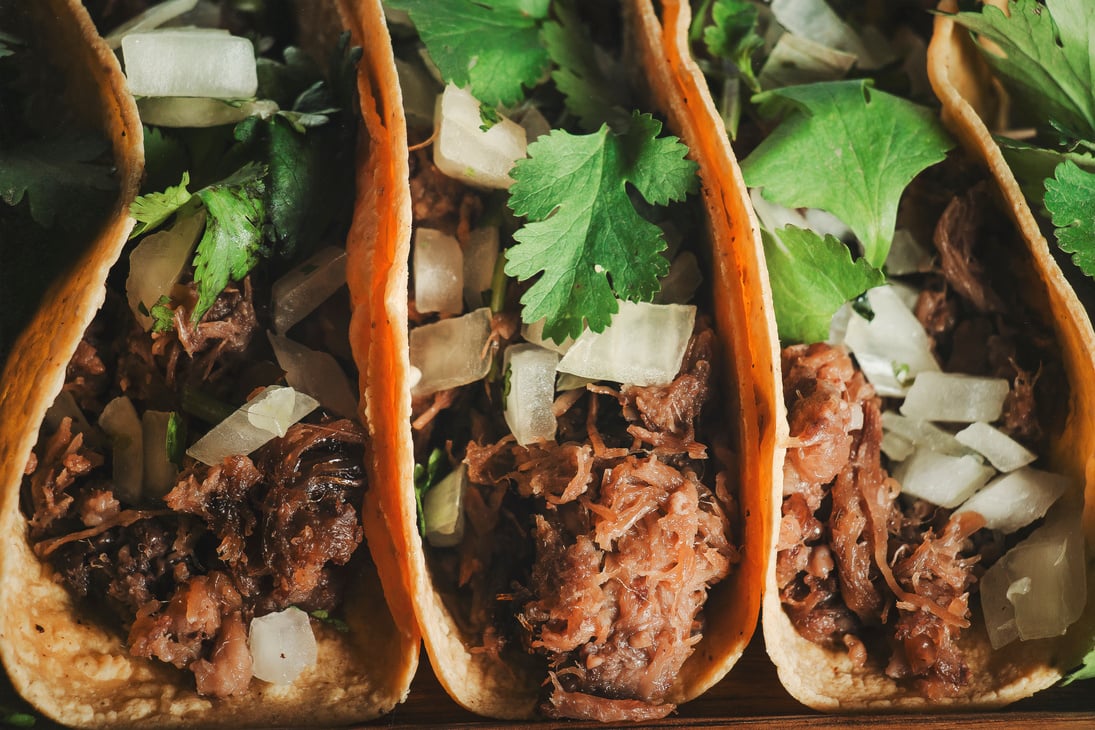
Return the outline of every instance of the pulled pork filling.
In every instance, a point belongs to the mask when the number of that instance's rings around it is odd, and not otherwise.
[[[51,434],[46,428],[26,470],[23,495],[33,549],[56,570],[57,577],[76,597],[93,602],[124,634],[131,655],[158,659],[193,672],[198,693],[222,697],[246,691],[253,674],[246,630],[252,618],[294,606],[306,611],[335,611],[341,603],[347,565],[364,538],[359,514],[365,483],[363,466],[365,433],[356,422],[326,418],[297,423],[250,455],[228,456],[212,467],[185,457],[177,483],[163,496],[143,495],[132,505],[116,494],[111,475],[112,451],[105,435],[81,417],[63,416]],[[277,370],[263,346],[248,279],[225,290],[199,324],[190,326],[186,295],[175,299],[177,329],[149,336],[132,319],[127,306],[112,295],[69,364],[65,388],[81,409],[97,413],[113,395],[128,395],[140,410],[158,408],[183,411],[180,394],[198,388],[210,399],[236,402],[259,384],[261,370]],[[126,316],[129,322],[115,339],[103,339],[99,335]]]
[[[911,683],[926,698],[956,696],[969,681],[970,672],[960,645],[961,631],[970,626],[970,599],[984,570],[1003,553],[1003,537],[981,530],[984,520],[974,512],[951,514],[951,510],[900,495],[900,486],[889,474],[881,447],[883,402],[842,347],[816,344],[787,346],[781,355],[791,440],[784,468],[784,490],[776,569],[781,601],[794,627],[805,639],[834,648],[845,648],[857,664],[877,663],[893,679]],[[994,250],[1015,233],[1004,231],[985,186],[976,185],[945,203],[933,235],[942,269],[924,282],[916,310],[946,371],[1006,378],[1011,385],[998,428],[1035,449],[1044,433],[1043,421],[1055,417],[1047,404],[1065,402],[1056,388],[1067,387],[1062,376],[1038,386],[1038,372],[1056,372],[1060,365],[1045,331],[1015,297],[1022,288],[1002,265],[1007,256],[995,255],[999,270],[985,271],[974,250]]]
[[[555,440],[518,446],[503,419],[502,378],[415,398],[411,409],[417,462],[424,463],[432,448],[444,447],[452,463],[461,460],[468,465],[464,536],[458,547],[428,549],[432,577],[462,631],[479,642],[473,650],[503,656],[507,662],[531,663],[546,674],[542,711],[549,716],[617,722],[662,718],[675,708],[664,700],[681,667],[702,637],[702,610],[710,587],[725,577],[740,558],[732,537],[739,518],[722,457],[721,437],[708,428],[706,444],[698,441],[703,411],[718,395],[713,380],[716,334],[700,316],[678,374],[669,384],[645,387],[593,384],[556,394],[553,411],[558,421]],[[443,230],[463,243],[484,206],[478,195],[440,173],[424,153],[411,157],[415,224]],[[517,338],[519,286],[510,281],[504,308],[493,315],[490,345],[497,355]],[[418,314],[411,301],[411,327],[429,322],[437,315]],[[470,431],[471,439],[454,443],[453,435]]]

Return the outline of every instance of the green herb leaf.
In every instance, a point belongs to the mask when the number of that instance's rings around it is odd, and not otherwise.
[[[344,634],[349,633],[350,629],[349,625],[345,621],[331,616],[327,610],[320,609],[310,612],[310,616],[330,626],[339,632]]]
[[[7,33],[0,31],[0,58],[2,58],[13,55],[15,53],[14,46],[23,45],[22,41],[16,37]]]
[[[169,415],[166,432],[166,452],[169,460],[177,466],[182,467],[185,454],[186,442],[186,420],[177,412],[172,411]]]
[[[194,278],[198,285],[199,300],[192,315],[192,322],[198,322],[230,280],[241,280],[256,265],[263,238],[263,229],[266,219],[266,208],[264,202],[266,169],[251,163],[224,181],[204,188],[196,194],[202,201],[208,212],[205,231],[197,246],[194,259],[195,271]]]
[[[1035,0],[1009,0],[1007,14],[992,5],[985,5],[981,12],[962,12],[952,16],[954,20],[985,40],[994,42],[1000,51],[980,46],[984,56],[1006,85],[1021,102],[1021,107],[1038,115],[1045,126],[1054,123],[1085,139],[1095,139],[1095,62],[1092,55],[1091,39],[1095,37],[1095,15],[1088,0],[1047,0],[1044,6]]]
[[[853,230],[863,245],[865,257],[870,265],[881,268],[893,239],[898,203],[903,190],[919,172],[943,159],[953,143],[930,110],[872,88],[864,80],[819,83],[778,89],[758,96],[762,115],[783,115],[782,123],[741,163],[747,185],[762,187],[764,198],[788,207],[820,208],[837,216]]]
[[[542,276],[522,295],[522,318],[527,324],[546,317],[544,336],[559,341],[580,335],[585,322],[593,331],[602,332],[618,309],[616,299],[650,301],[659,288],[659,278],[668,273],[668,261],[660,254],[667,246],[660,228],[639,215],[629,196],[629,184],[652,206],[683,200],[696,186],[695,163],[685,157],[689,150],[674,136],[659,137],[663,125],[649,115],[634,114],[626,134],[611,134],[606,125],[594,134],[573,135],[558,129],[529,145],[529,157],[518,162],[512,172],[509,205],[515,214],[531,221],[513,235],[518,244],[507,250],[505,273],[524,281],[542,272]]]
[[[540,38],[540,23],[547,15],[551,0],[452,0],[448,2],[433,0],[385,0],[388,6],[408,12],[430,55],[446,82],[462,87],[470,86],[471,93],[487,106],[512,105],[524,98],[523,87],[534,87],[549,67],[550,60]]]
[[[152,332],[157,333],[162,333],[169,332],[174,330],[174,310],[171,306],[171,302],[170,297],[164,295],[157,301],[147,313],[153,319],[152,328]]]
[[[615,128],[625,127],[630,116],[626,110],[632,106],[627,93],[627,85],[612,81],[600,65],[595,52],[596,47],[587,28],[570,9],[563,5],[557,5],[554,12],[559,20],[546,22],[543,27],[542,37],[550,57],[558,67],[552,74],[556,87],[564,96],[566,108],[578,117],[582,128],[587,131],[596,131],[604,122]]]
[[[1067,685],[1079,680],[1087,680],[1095,678],[1095,648],[1084,656],[1082,665],[1064,678],[1062,685]]]
[[[0,725],[23,728],[34,727],[36,724],[36,719],[34,715],[28,713],[16,711],[0,706]]]
[[[445,452],[439,448],[435,448],[430,454],[426,465],[416,463],[413,472],[413,479],[417,509],[419,532],[424,537],[426,532],[423,502],[424,495],[440,481],[440,472],[446,461]]]
[[[1056,166],[1069,159],[1081,168],[1090,172],[1095,172],[1095,154],[1080,151],[1066,152],[1038,147],[1028,143],[997,136],[995,139],[1009,167],[1015,176],[1024,194],[1029,201],[1041,201],[1044,195],[1046,179],[1053,177]]]
[[[95,136],[71,135],[54,138],[26,142],[9,149],[0,149],[0,199],[12,206],[20,205],[25,196],[29,201],[30,213],[37,224],[45,228],[52,227],[56,215],[68,213],[74,200],[87,190],[111,190],[117,186],[111,163],[97,161],[109,148],[105,141]]]
[[[130,214],[138,221],[130,235],[130,239],[143,234],[160,226],[180,208],[188,203],[193,196],[187,189],[190,182],[189,172],[183,172],[181,180],[177,186],[169,187],[162,193],[156,192],[137,197],[130,206]]]
[[[704,43],[709,53],[714,57],[728,60],[737,68],[741,79],[755,92],[760,92],[760,86],[753,69],[752,60],[755,53],[764,46],[764,40],[757,34],[758,16],[758,7],[747,0],[715,0],[711,13],[711,24],[704,29],[703,36]]]
[[[885,278],[882,272],[861,259],[854,262],[847,246],[831,235],[822,237],[812,231],[789,225],[774,232],[762,228],[762,236],[772,289],[775,312],[780,339],[784,342],[818,342],[828,339],[832,317],[843,304],[870,289],[884,283]]]
[[[1045,180],[1045,205],[1050,214],[1059,246],[1064,251],[1072,255],[1073,261],[1087,276],[1095,278],[1095,173],[1084,171],[1072,161],[1066,161],[1057,166],[1054,177]]]

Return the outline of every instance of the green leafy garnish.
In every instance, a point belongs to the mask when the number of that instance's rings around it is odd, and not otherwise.
[[[446,462],[445,452],[441,448],[436,448],[431,452],[426,465],[416,463],[413,472],[413,479],[418,519],[419,532],[424,537],[426,532],[423,499],[426,493],[440,481],[442,468]]]
[[[95,136],[67,134],[57,138],[28,141],[0,151],[0,200],[11,206],[19,205],[26,197],[32,218],[40,227],[51,228],[57,215],[69,213],[74,199],[78,199],[87,190],[112,190],[117,186],[111,163],[98,160],[109,148],[105,141]]]
[[[1095,15],[1088,0],[1049,0],[1043,5],[1035,0],[1009,0],[1007,14],[992,5],[985,5],[981,12],[961,12],[951,17],[984,40],[992,41],[999,50],[981,45],[982,54],[1012,92],[1022,103],[1022,108],[1038,115],[1044,125],[1054,125],[1071,131],[1076,137],[1095,140],[1095,65],[1092,61],[1091,41],[1095,36]]]
[[[773,295],[774,308],[780,339],[785,342],[818,342],[828,339],[832,317],[843,304],[870,289],[883,284],[885,278],[882,272],[862,259],[853,262],[850,251],[844,243],[829,234],[823,238],[813,231],[789,226],[773,232],[763,229],[762,236]]]
[[[0,58],[2,58],[13,55],[15,52],[13,46],[22,45],[24,44],[16,37],[7,33],[0,31]]]
[[[1025,142],[997,136],[995,139],[1009,167],[1015,176],[1025,196],[1032,201],[1039,201],[1043,198],[1046,179],[1053,177],[1056,166],[1069,159],[1081,168],[1090,172],[1095,172],[1095,154],[1082,151],[1062,151],[1054,149],[1047,149]]]
[[[202,201],[208,212],[205,231],[197,246],[194,261],[195,271],[194,278],[198,285],[199,298],[192,315],[192,322],[198,322],[230,280],[241,280],[256,265],[263,240],[263,227],[266,221],[266,210],[263,198],[265,191],[264,175],[266,171],[262,166],[252,164],[245,167],[226,180],[204,188],[196,194]]]
[[[765,41],[757,34],[758,14],[758,7],[747,0],[715,0],[711,10],[711,24],[703,29],[703,40],[709,54],[714,57],[728,60],[737,68],[739,76],[755,93],[761,90],[751,62],[755,53],[763,47]]]
[[[189,172],[183,172],[181,182],[176,186],[168,187],[163,193],[155,192],[137,197],[130,206],[130,214],[136,219],[137,223],[130,235],[130,239],[143,234],[162,225],[168,219],[180,208],[188,203],[191,199],[193,194],[187,190],[190,180]]]
[[[542,36],[549,55],[557,67],[551,74],[557,89],[563,94],[566,108],[577,117],[583,130],[596,131],[604,122],[613,127],[626,126],[631,105],[627,93],[626,85],[613,82],[598,63],[595,45],[586,26],[565,5],[556,5],[555,12],[557,19],[544,23]]]
[[[1062,685],[1067,685],[1079,680],[1086,680],[1095,678],[1095,648],[1086,654],[1082,661],[1082,665],[1067,675],[1062,682]]]
[[[169,415],[166,432],[166,452],[169,460],[177,466],[182,466],[186,445],[186,420],[177,412],[172,411]]]
[[[1056,168],[1055,175],[1045,181],[1045,204],[1055,228],[1055,233],[1060,249],[1072,255],[1073,261],[1086,275],[1095,277],[1095,173],[1085,171],[1070,160],[1062,163]]]
[[[462,87],[470,86],[471,93],[484,104],[491,106],[515,104],[524,97],[524,88],[534,87],[548,69],[549,56],[540,39],[540,23],[548,14],[550,0],[452,0],[448,2],[433,0],[386,0],[387,6],[408,12],[423,42],[446,82]]]
[[[872,266],[881,267],[889,250],[894,233],[898,203],[903,190],[919,172],[943,159],[953,143],[930,110],[874,89],[864,80],[819,83],[783,88],[759,95],[761,113],[770,116],[783,114],[783,121],[741,164],[747,185],[763,188],[764,198],[785,206],[820,208],[837,216],[854,231],[863,246],[865,257]]]
[[[543,274],[522,296],[522,319],[528,324],[545,317],[544,336],[559,342],[579,335],[586,323],[593,331],[602,332],[618,309],[616,299],[650,301],[659,288],[659,278],[668,273],[668,261],[660,254],[667,246],[660,228],[639,215],[628,194],[631,185],[648,204],[661,205],[683,200],[696,186],[695,163],[685,157],[689,150],[674,136],[659,137],[663,124],[648,115],[634,114],[629,129],[621,134],[611,133],[606,125],[593,134],[573,135],[558,129],[529,145],[529,157],[518,162],[511,173],[516,182],[510,189],[509,205],[515,214],[530,220],[513,235],[518,244],[508,249],[505,273],[522,281]]]
[[[344,634],[349,633],[350,629],[349,625],[343,620],[331,616],[327,610],[320,609],[311,612],[310,616],[330,626],[339,632]]]
[[[147,311],[147,315],[153,319],[152,332],[157,333],[162,333],[169,332],[174,330],[174,310],[171,306],[171,302],[170,297],[164,295]]]
[[[28,713],[11,710],[0,705],[0,725],[25,728],[36,726],[36,720],[35,716]]]

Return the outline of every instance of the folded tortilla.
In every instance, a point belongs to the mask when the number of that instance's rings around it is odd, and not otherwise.
[[[1085,487],[1085,527],[1090,557],[1095,538],[1095,340],[1090,321],[1055,264],[1016,183],[978,115],[964,97],[973,100],[981,114],[992,114],[998,108],[979,57],[948,19],[938,17],[929,55],[929,69],[934,87],[944,104],[944,120],[972,157],[992,171],[1005,207],[1022,234],[1030,278],[1026,291],[1028,303],[1052,322],[1071,389],[1063,429],[1053,435],[1047,469],[1067,475]],[[1013,643],[993,652],[979,610],[972,611],[972,626],[959,641],[971,671],[971,680],[962,696],[934,701],[926,699],[907,683],[892,681],[876,666],[856,667],[846,652],[827,649],[800,636],[783,609],[778,591],[774,545],[769,543],[762,622],[766,647],[784,686],[797,699],[813,708],[830,711],[921,711],[927,708],[990,707],[1007,704],[1053,684],[1069,669],[1078,664],[1095,626],[1095,602],[1089,602],[1083,617],[1061,638]],[[773,461],[768,468],[771,510],[764,514],[769,530],[778,535],[781,512],[783,463],[787,433],[778,358],[775,367],[756,372],[763,381],[757,392],[767,410],[778,418],[779,448],[767,453]],[[711,144],[709,153],[723,171],[714,186],[737,207],[749,207],[749,194],[740,175],[729,173],[735,170],[729,144]],[[775,328],[753,327],[750,336],[756,339],[752,349],[767,352],[779,347]],[[710,133],[725,139],[721,119],[709,112],[703,120]],[[771,305],[766,288],[755,285],[753,295]],[[667,19],[677,12],[676,3],[662,2]],[[707,87],[702,84],[695,90],[711,107]],[[1079,503],[1081,494],[1071,495]]]
[[[731,468],[743,516],[740,538],[742,558],[728,577],[711,589],[704,611],[704,637],[685,664],[665,701],[679,704],[696,697],[723,677],[737,661],[753,634],[759,610],[760,588],[773,534],[770,527],[771,495],[759,486],[770,483],[781,406],[773,390],[779,355],[773,339],[749,336],[754,328],[774,327],[767,282],[761,278],[759,238],[751,207],[716,186],[721,175],[740,175],[730,154],[712,155],[710,147],[726,142],[698,121],[715,110],[697,90],[705,81],[686,50],[687,18],[677,17],[663,29],[649,0],[624,2],[629,39],[634,41],[639,73],[650,85],[652,107],[665,113],[669,132],[680,136],[699,165],[714,271],[709,274],[714,293],[713,314],[726,365],[718,375],[728,399],[723,408],[737,462]],[[374,458],[384,515],[397,539],[402,579],[414,602],[413,607],[434,672],[448,693],[465,709],[504,720],[533,717],[546,677],[471,649],[478,639],[463,635],[431,580],[419,531],[414,491],[409,374],[408,299],[411,209],[405,115],[399,102],[384,110],[392,136],[390,165],[403,171],[399,187],[376,192],[387,216],[370,254],[370,279],[350,283],[356,309],[360,303],[367,314],[354,341],[363,346],[364,376],[372,386],[368,405],[369,427],[378,436]],[[397,88],[393,58],[376,74]]]
[[[348,588],[345,603],[346,635],[327,629],[317,632],[319,662],[288,687],[253,680],[246,694],[219,700],[197,695],[191,676],[164,663],[130,656],[120,637],[85,614],[28,545],[26,519],[19,506],[22,475],[47,409],[63,385],[66,366],[104,298],[107,273],[119,257],[134,222],[127,212],[143,173],[142,127],[116,58],[99,37],[86,12],[78,0],[43,0],[26,4],[67,69],[73,100],[98,120],[97,126],[112,143],[121,186],[112,214],[70,276],[57,283],[14,350],[0,384],[0,656],[15,688],[44,714],[66,725],[93,727],[229,727],[348,723],[378,717],[405,699],[418,662],[418,634],[398,596],[400,583],[384,585],[395,612],[389,608],[377,574],[367,562]],[[393,106],[394,85],[374,72],[390,44],[379,0],[341,0],[336,3],[299,3],[300,28],[314,48],[330,48],[344,27],[365,50],[358,79],[365,130],[357,151],[358,191],[348,248],[351,276],[357,276],[378,225],[375,197],[406,182],[390,164],[392,140],[384,110]],[[363,512],[367,542],[383,575],[396,554],[380,521],[375,498],[368,497]],[[363,384],[367,379],[364,361],[359,361]],[[377,484],[375,470],[370,469],[370,484]]]

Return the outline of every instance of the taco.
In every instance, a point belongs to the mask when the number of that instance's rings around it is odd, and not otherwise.
[[[73,64],[98,74],[99,101],[116,140],[123,191],[102,236],[33,321],[5,373],[2,503],[5,546],[0,555],[0,651],[13,685],[44,714],[68,725],[256,726],[363,721],[388,711],[405,698],[417,664],[418,638],[412,623],[394,619],[369,551],[381,562],[393,557],[371,489],[349,335],[352,312],[340,267],[354,275],[373,231],[372,189],[392,187],[385,127],[376,120],[391,91],[376,83],[374,50],[361,59],[353,44],[388,47],[379,4],[346,2],[272,7],[269,15],[211,3],[173,2],[147,8],[119,38],[128,81],[82,7],[57,4],[56,37],[73,50]],[[173,75],[174,61],[150,72],[140,56],[167,59],[172,46],[188,60],[186,72]],[[211,17],[251,39],[218,30],[188,28]],[[144,195],[133,198],[142,173],[141,131],[147,152]],[[255,46],[279,54],[255,65]]]
[[[840,18],[825,4],[816,2],[805,26],[803,4],[773,3],[769,13],[752,3],[739,3],[737,16],[707,4],[691,38],[725,104],[707,123],[737,135],[744,177],[721,180],[725,194],[751,200],[758,214],[782,348],[780,380],[786,417],[773,483],[775,548],[768,564],[762,621],[767,649],[788,692],[810,707],[826,710],[902,710],[1003,705],[1049,686],[1079,661],[1092,618],[1085,592],[1090,524],[1080,518],[1092,483],[1092,328],[1009,184],[996,184],[1002,169],[985,133],[973,133],[973,112],[959,109],[948,79],[965,73],[968,53],[942,53],[934,37],[929,72],[944,102],[944,115],[967,148],[955,151],[933,111],[881,90],[883,82],[910,95],[925,90],[914,63],[875,42],[897,26],[865,29],[864,18]],[[874,72],[878,86],[861,78]]]
[[[375,250],[373,275],[370,354],[376,376],[399,384],[373,403],[377,433],[387,432],[385,513],[400,538],[404,573],[434,672],[454,700],[476,713],[508,719],[545,715],[615,721],[659,718],[719,680],[740,656],[755,626],[765,533],[764,496],[751,489],[763,467],[761,435],[771,449],[772,420],[757,412],[744,320],[762,315],[740,286],[731,237],[750,242],[748,214],[729,220],[720,200],[704,189],[702,201],[676,202],[711,170],[653,118],[631,111],[645,94],[687,140],[689,108],[662,56],[661,39],[643,33],[633,5],[606,4],[579,10],[571,3],[539,3],[522,14],[478,3],[450,4],[439,19],[429,2],[388,3],[411,149],[394,221],[402,236]],[[573,205],[597,198],[610,207],[593,223],[612,241],[612,215],[636,242],[626,257],[647,268],[632,284],[605,259],[517,275],[513,267],[552,208],[551,195],[564,196],[548,225],[570,218]],[[558,165],[558,155],[582,145],[610,162],[605,187],[616,187],[617,197],[585,187],[585,174]],[[542,291],[592,293],[584,304],[568,299],[550,314],[534,314],[529,300]],[[584,245],[555,231],[542,241],[562,260]],[[536,174],[554,193],[528,195]],[[625,158],[646,154],[646,178]],[[627,50],[636,54],[632,75],[621,62]],[[442,22],[461,26],[454,36],[443,37]],[[556,383],[556,366],[574,370]],[[509,209],[540,222],[525,225]],[[655,222],[675,239],[669,248]],[[621,337],[621,318],[635,324]],[[584,350],[584,366],[568,366]]]

